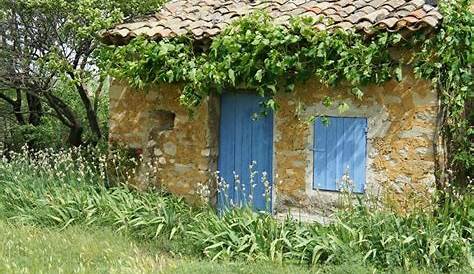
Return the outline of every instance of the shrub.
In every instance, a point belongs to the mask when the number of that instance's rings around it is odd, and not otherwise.
[[[212,259],[225,258],[252,260],[264,258],[268,258],[281,261],[285,259],[283,255],[288,251],[287,247],[291,245],[288,241],[296,229],[296,223],[289,219],[282,222],[275,221],[271,215],[256,213],[247,208],[230,210],[221,216],[207,212],[203,212],[195,216],[188,226],[186,232],[192,239],[196,249]]]
[[[186,231],[195,244],[195,248],[211,259],[241,259],[250,260],[261,259],[309,264],[340,264],[357,258],[361,261],[385,269],[400,267],[407,269],[420,266],[446,271],[463,267],[471,256],[472,228],[463,226],[463,220],[441,216],[437,218],[424,214],[414,214],[406,216],[399,216],[393,213],[372,213],[362,209],[344,213],[328,226],[317,224],[305,224],[289,218],[279,222],[268,215],[254,213],[247,209],[237,209],[229,212],[221,217],[204,213],[195,216]],[[467,231],[468,236],[463,239],[463,231]]]

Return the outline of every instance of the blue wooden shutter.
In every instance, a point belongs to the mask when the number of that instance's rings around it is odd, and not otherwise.
[[[366,144],[367,122],[367,118],[343,117],[329,117],[329,124],[325,125],[319,117],[314,124],[314,138],[313,142],[314,156],[313,189],[330,190],[339,190],[341,179],[345,172],[348,172],[350,178],[354,183],[354,192],[363,192],[366,178],[365,174],[366,166],[366,153],[367,149]]]

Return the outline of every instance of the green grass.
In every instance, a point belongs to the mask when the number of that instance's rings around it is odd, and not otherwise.
[[[10,224],[0,220],[0,273],[163,273],[182,274],[195,273],[199,274],[216,273],[242,274],[251,273],[287,274],[322,273],[349,274],[380,273],[407,273],[403,269],[394,269],[384,272],[373,267],[354,262],[346,262],[340,265],[317,266],[310,268],[288,264],[278,264],[266,261],[247,262],[223,261],[216,262],[189,257],[185,257],[171,254],[164,251],[158,242],[143,241],[139,242],[124,235],[105,228],[76,226],[72,226],[63,230]],[[436,270],[411,269],[409,273],[436,273]],[[465,270],[457,273],[469,273]]]
[[[0,273],[133,273],[143,273],[161,271],[166,264],[167,260],[166,256],[154,255],[150,250],[138,245],[124,236],[112,233],[109,229],[97,229],[93,230],[82,227],[70,227],[62,231],[55,229],[37,228],[29,226],[20,226],[0,223]]]
[[[193,258],[174,256],[163,251],[154,242],[138,242],[124,235],[115,233],[108,229],[98,228],[89,228],[74,226],[61,230],[9,224],[0,221],[0,273],[178,273],[299,273],[313,273],[317,271],[295,266],[284,266],[266,262],[247,263],[229,262],[217,262],[203,261]]]

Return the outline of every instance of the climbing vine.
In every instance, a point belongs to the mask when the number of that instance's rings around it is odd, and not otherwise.
[[[474,166],[472,117],[467,117],[466,106],[472,98],[473,82],[472,68],[474,16],[469,12],[470,0],[443,1],[440,7],[445,18],[439,31],[435,34],[418,34],[406,39],[397,33],[377,32],[371,36],[339,29],[328,31],[318,31],[314,29],[314,18],[294,18],[287,27],[275,24],[267,14],[258,12],[236,21],[215,37],[205,50],[196,47],[191,38],[183,37],[152,41],[141,38],[135,39],[125,46],[117,47],[106,47],[99,52],[100,63],[104,71],[118,78],[128,80],[131,85],[141,89],[150,84],[180,82],[184,84],[180,100],[183,105],[190,108],[197,106],[208,95],[230,87],[256,90],[259,95],[267,97],[264,108],[277,109],[278,105],[272,98],[278,92],[291,92],[297,83],[314,77],[327,86],[344,85],[359,99],[364,99],[363,87],[369,84],[379,84],[394,78],[401,80],[403,62],[412,64],[417,75],[432,80],[439,92],[443,108],[443,136],[448,137],[451,167],[469,172]],[[404,61],[391,57],[390,49],[405,47],[419,48],[411,60]]]
[[[474,61],[474,15],[470,10],[473,1],[467,0],[460,1],[444,1],[439,4],[444,17],[441,28],[436,35],[428,39],[418,38],[424,41],[413,61],[415,72],[422,77],[431,80],[438,91],[442,107],[439,120],[449,157],[447,161],[447,168],[457,173],[460,178],[472,177],[474,170],[474,87],[473,65]]]
[[[296,82],[304,81],[315,75],[325,85],[347,84],[351,86],[352,93],[359,98],[363,97],[362,86],[372,83],[381,83],[394,77],[401,78],[401,69],[399,63],[391,58],[388,49],[400,42],[402,38],[399,34],[390,34],[383,32],[369,38],[361,34],[339,30],[331,32],[316,31],[313,27],[314,19],[308,18],[295,18],[288,27],[273,24],[271,18],[263,13],[254,13],[235,22],[214,39],[206,51],[198,54],[193,48],[192,40],[182,37],[154,42],[142,38],[136,39],[126,46],[110,48],[100,53],[108,72],[116,77],[128,80],[133,86],[141,88],[150,83],[183,82],[185,84],[181,98],[182,103],[189,108],[199,104],[202,99],[213,91],[220,92],[223,88],[230,87],[252,88],[259,94],[270,98],[267,102],[267,106],[273,108],[277,107],[271,97],[279,91],[292,91]]]

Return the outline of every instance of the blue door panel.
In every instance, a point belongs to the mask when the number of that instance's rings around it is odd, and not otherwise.
[[[235,127],[230,125],[234,125],[236,121],[235,112],[235,105],[231,105],[231,101],[234,99],[230,96],[225,96],[227,97],[222,97],[222,104],[231,107],[228,109],[221,111],[221,120],[228,122],[224,123],[220,122],[220,135],[221,140],[225,137],[225,142],[221,141],[219,144],[219,151],[225,151],[226,153],[219,153],[218,169],[220,173],[219,176],[222,178],[221,183],[229,185],[230,181],[229,180],[233,178],[232,169],[227,168],[223,168],[222,163],[226,163],[231,166],[234,166],[235,156],[235,145],[236,140]],[[224,203],[233,198],[233,192],[231,192],[227,189],[224,188],[224,185],[221,185],[218,195],[218,207],[221,208],[228,206]],[[229,197],[228,195],[232,195]]]
[[[331,130],[327,130],[327,140],[326,138],[327,152],[326,159],[327,163],[327,167],[322,167],[324,166],[319,165],[319,168],[322,168],[326,170],[327,174],[327,180],[326,182],[322,182],[323,189],[325,189],[329,188],[329,186],[328,182],[331,182],[335,180],[336,176],[335,172],[336,168],[336,149],[335,151],[336,143],[337,141],[335,137],[335,133],[336,133],[334,124],[330,124]]]
[[[263,195],[265,190],[262,181],[262,173],[266,170],[268,182],[272,182],[273,126],[273,118],[272,114],[255,119],[255,114],[261,110],[260,103],[263,99],[258,96],[250,94],[234,93],[223,93],[221,101],[220,138],[218,168],[221,176],[229,185],[227,202],[231,199],[234,204],[244,204],[250,200],[248,195],[252,194],[253,198],[253,205],[256,210],[266,210],[266,201]],[[250,176],[251,178],[249,167],[254,160],[257,163],[253,170],[258,172],[254,179],[255,186],[251,194]],[[225,203],[226,199],[221,191],[218,200],[218,205],[221,209],[227,206]],[[235,175],[239,178],[236,180]]]
[[[351,117],[330,117],[327,125],[322,122],[322,119],[317,119],[314,126],[314,141],[313,146],[314,150],[313,159],[314,163],[313,184],[313,189],[332,190],[339,190],[342,183],[343,176],[347,173],[353,182],[354,192],[363,192],[365,183],[366,155],[366,142],[367,122],[367,118]]]

